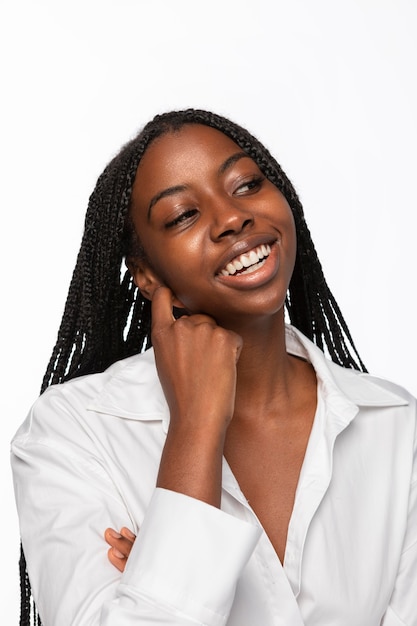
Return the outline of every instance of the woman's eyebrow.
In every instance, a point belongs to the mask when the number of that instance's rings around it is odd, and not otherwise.
[[[177,185],[165,189],[161,191],[154,195],[150,201],[147,214],[148,219],[149,219],[152,207],[161,199],[175,194],[186,190],[186,185]]]
[[[243,158],[251,158],[246,152],[240,151],[238,152],[233,154],[224,161],[220,166],[218,170],[219,175],[220,174],[224,174],[227,170],[228,169],[238,161]]]
[[[150,218],[150,214],[153,207],[157,202],[163,198],[167,197],[186,190],[187,187],[184,185],[177,185],[165,189],[161,191],[154,195],[150,201],[147,214],[148,219]],[[229,157],[222,163],[218,169],[218,173],[219,175],[223,174],[238,161],[243,158],[250,158],[248,154],[242,151],[233,154]]]

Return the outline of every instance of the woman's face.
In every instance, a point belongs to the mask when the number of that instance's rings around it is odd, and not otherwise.
[[[202,312],[212,316],[220,323],[231,325],[237,316],[270,315],[282,308],[295,261],[296,247],[295,225],[290,207],[281,193],[261,172],[255,162],[224,134],[206,125],[185,125],[180,131],[169,133],[155,140],[146,151],[137,170],[132,196],[132,218],[147,259],[133,264],[135,282],[149,299],[158,285],[166,284],[189,313]]]

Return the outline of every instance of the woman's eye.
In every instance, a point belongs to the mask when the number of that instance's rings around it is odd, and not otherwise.
[[[181,213],[173,219],[165,224],[165,228],[170,228],[180,224],[186,221],[191,218],[197,213],[197,209],[191,209]]]
[[[234,193],[236,195],[242,195],[256,191],[259,189],[264,179],[263,177],[256,177],[238,186]]]

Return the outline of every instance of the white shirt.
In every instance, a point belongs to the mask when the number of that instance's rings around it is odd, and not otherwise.
[[[21,533],[34,595],[44,626],[131,626],[135,625],[288,626],[417,626],[417,516],[416,401],[406,391],[384,380],[342,368],[328,361],[320,350],[295,329],[287,327],[287,351],[310,359],[318,378],[318,406],[298,484],[289,530],[283,566],[224,459],[221,510],[184,495],[154,487],[169,420],[168,408],[156,372],[153,350],[118,362],[103,373],[86,376],[48,389],[37,401],[12,442],[12,462]],[[106,527],[128,527],[139,534],[122,575],[107,561],[107,547],[102,536]]]

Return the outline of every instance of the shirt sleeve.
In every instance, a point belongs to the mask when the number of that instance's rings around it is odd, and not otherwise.
[[[162,489],[156,489],[137,539],[134,545],[115,601],[107,605],[104,610],[106,626],[132,624],[134,618],[145,609],[144,618],[153,607],[154,615],[159,615],[163,624],[207,624],[218,626],[226,624],[233,600],[237,580],[260,536],[260,530],[256,527],[240,521],[216,508],[184,495]],[[119,616],[122,609],[128,621],[121,622]]]
[[[413,398],[415,420],[413,466],[411,476],[406,530],[394,588],[389,606],[381,622],[381,626],[417,626],[417,404]]]
[[[410,490],[409,511],[407,529],[404,544],[397,575],[395,585],[390,604],[382,621],[382,626],[417,626],[417,480],[413,482]]]
[[[204,624],[216,626],[226,624],[233,601],[237,581],[259,538],[260,529],[211,506],[182,494],[156,489],[145,514],[125,572],[121,574],[108,562],[104,531],[107,526],[118,528],[128,524],[135,530],[120,491],[108,475],[99,455],[95,456],[81,447],[68,447],[65,440],[48,439],[49,432],[37,433],[36,439],[30,435],[30,416],[27,425],[12,442],[12,465],[21,536],[34,597],[44,626],[128,626],[144,624],[158,626]]]

